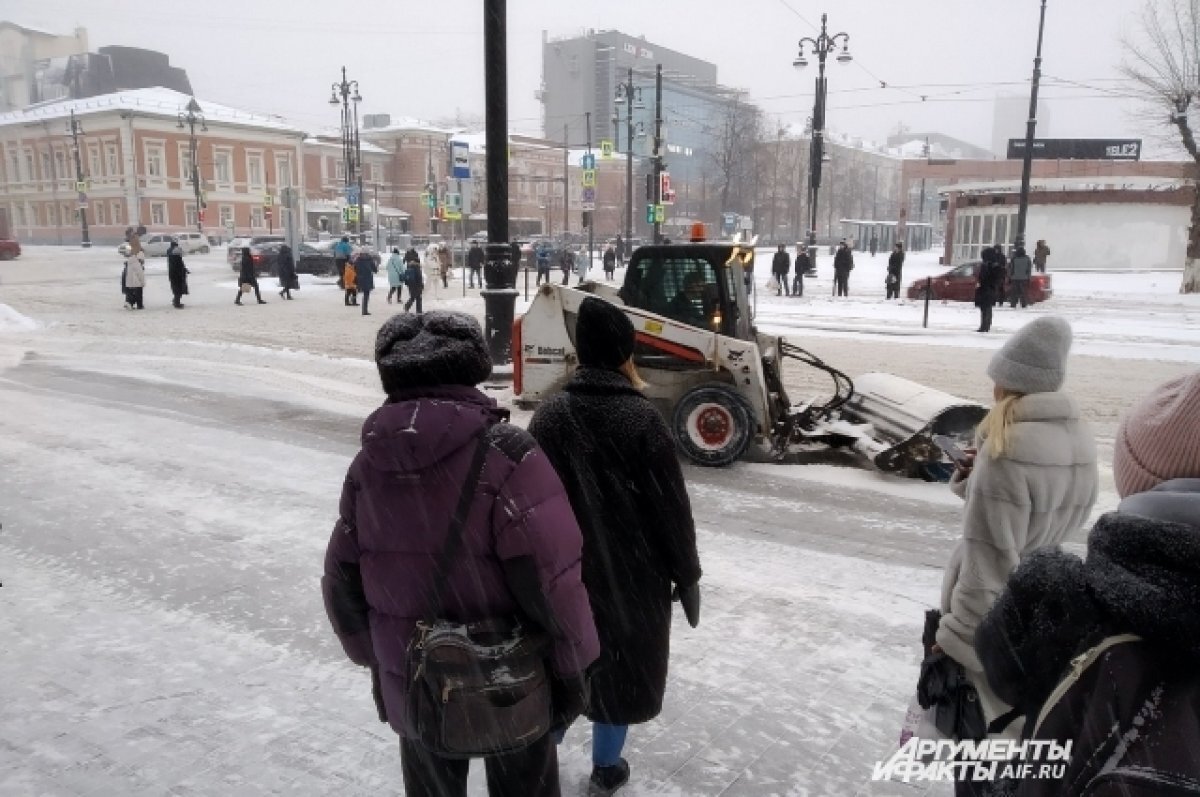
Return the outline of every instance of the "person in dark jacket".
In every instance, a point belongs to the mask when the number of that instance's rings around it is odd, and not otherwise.
[[[368,308],[370,295],[374,288],[374,276],[378,271],[378,266],[373,255],[365,249],[359,252],[354,262],[355,280],[356,289],[362,296],[362,316],[370,315]]]
[[[848,296],[848,277],[854,266],[853,257],[848,243],[844,240],[839,243],[834,259],[835,291],[837,296]]]
[[[905,256],[902,242],[898,242],[894,245],[894,249],[889,257],[886,281],[886,299],[898,299],[900,294],[900,288],[902,281],[902,273]]]
[[[1010,294],[1010,307],[1015,308],[1019,300],[1022,308],[1028,307],[1028,285],[1031,278],[1033,266],[1031,259],[1027,255],[1024,247],[1017,247],[1013,258],[1009,266]]]
[[[980,326],[977,332],[989,332],[991,328],[993,305],[1003,299],[1003,286],[1005,275],[1004,266],[997,262],[998,253],[993,248],[984,248],[981,253],[981,264],[975,294],[975,304],[980,310]]]
[[[168,270],[168,277],[173,296],[172,306],[181,310],[184,306],[181,301],[183,295],[188,295],[187,275],[189,272],[184,263],[182,250],[177,241],[172,240],[167,250]]]
[[[975,646],[993,690],[1025,717],[1023,738],[1072,743],[1064,777],[1005,783],[1003,793],[1026,797],[1123,797],[1200,793],[1200,611],[1200,424],[1200,371],[1159,386],[1127,413],[1119,428],[1113,454],[1113,471],[1121,501],[1116,511],[1101,516],[1088,537],[1086,560],[1050,547],[1031,554],[1012,574],[1005,589],[978,629]]]
[[[667,676],[673,588],[680,594],[691,625],[698,624],[700,565],[690,504],[672,437],[664,420],[643,393],[632,360],[635,336],[632,324],[617,306],[590,296],[581,302],[575,335],[579,368],[563,390],[539,406],[528,427],[562,479],[584,537],[583,574],[601,642],[601,657],[593,671],[591,701],[586,716],[594,722],[592,793],[609,794],[629,780],[629,766],[621,755],[629,724],[646,723],[661,712]]]
[[[535,285],[540,286],[544,279],[546,284],[550,284],[551,276],[550,278],[552,251],[548,244],[543,242],[538,244],[534,255],[536,263],[537,273]]]
[[[405,313],[409,312],[415,302],[417,315],[422,314],[422,299],[424,284],[423,272],[419,258],[415,261],[407,260],[407,267],[404,277],[404,282],[409,291],[409,298],[404,306]]]
[[[603,254],[603,267],[605,274],[607,280],[613,280],[616,267],[616,253],[614,248],[610,243],[606,248]]]
[[[333,245],[333,250],[335,265],[338,275],[338,287],[343,290],[345,286],[344,279],[344,273],[347,265],[350,261],[353,253],[353,249],[348,236],[342,236],[340,240]]]
[[[410,247],[405,251],[403,259],[406,266],[415,263],[419,266],[421,262],[420,256],[415,247]]]
[[[257,270],[249,247],[243,247],[241,258],[238,293],[235,301],[235,305],[242,305],[242,285],[251,285],[259,305],[267,303],[262,299],[257,278]]]
[[[509,414],[474,386],[489,377],[493,366],[478,322],[467,314],[437,311],[422,315],[395,315],[378,330],[374,355],[387,401],[362,424],[361,445],[342,486],[339,514],[326,553],[322,590],[328,617],[349,659],[372,670],[378,712],[399,736],[405,794],[411,797],[465,797],[469,761],[435,756],[419,744],[408,715],[407,650],[418,620],[427,613],[437,559],[464,487],[474,489],[463,531],[462,553],[446,571],[442,616],[459,623],[511,616],[552,636],[548,667],[555,682],[554,725],[561,732],[580,713],[586,700],[586,670],[599,655],[599,644],[581,573],[582,538],[564,488],[545,454],[525,430],[503,422]],[[556,797],[560,795],[555,744],[549,733],[518,752],[484,758],[491,797]],[[482,435],[489,446],[477,485],[462,483]]]
[[[618,263],[623,266],[625,264],[627,255],[627,249],[625,241],[621,235],[617,235],[615,242],[615,255]]]
[[[797,244],[796,249],[796,255],[794,263],[794,275],[792,289],[792,295],[799,297],[804,295],[804,277],[813,270],[813,266],[811,258],[806,246],[803,244]]]
[[[295,261],[291,248],[286,244],[281,244],[277,258],[277,276],[280,287],[280,295],[282,299],[292,300],[291,290],[299,290],[299,284]]]
[[[1046,273],[1047,258],[1051,253],[1050,249],[1044,240],[1039,240],[1036,242],[1033,260],[1034,265],[1038,273]]]
[[[773,256],[772,265],[772,273],[778,284],[777,296],[785,294],[791,295],[788,277],[791,265],[790,258],[787,252],[784,244],[779,244],[776,251]]]
[[[567,285],[571,274],[574,269],[574,254],[568,246],[564,245],[558,254],[558,263],[563,275],[562,285]]]
[[[483,248],[480,245],[478,240],[473,240],[468,252],[467,261],[467,265],[470,283],[468,287],[475,288],[477,280],[480,288],[484,287],[482,272],[485,259]]]

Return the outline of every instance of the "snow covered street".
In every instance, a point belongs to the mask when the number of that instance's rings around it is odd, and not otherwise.
[[[321,561],[362,418],[382,400],[371,356],[375,330],[393,309],[376,290],[368,318],[343,304],[332,280],[304,278],[296,301],[281,301],[270,278],[261,279],[266,305],[232,306],[237,284],[222,251],[188,257],[191,292],[184,310],[171,309],[163,259],[149,260],[145,312],[121,309],[119,258],[112,251],[28,247],[20,260],[0,263],[0,626],[5,655],[0,656],[0,795],[370,795],[402,793],[396,737],[375,719],[368,675],[346,661],[320,606]],[[942,566],[959,531],[959,502],[944,487],[888,477],[833,461],[811,465],[740,464],[724,471],[684,467],[697,519],[704,576],[702,624],[694,630],[676,613],[666,708],[657,720],[629,732],[630,795],[948,795],[951,790],[871,782],[871,766],[892,753],[916,681],[923,610],[937,601]],[[759,322],[851,374],[882,369],[981,401],[991,393],[984,371],[990,351],[1033,314],[1060,313],[1072,320],[1078,337],[1067,383],[1095,425],[1104,458],[1100,512],[1116,504],[1108,462],[1118,412],[1151,386],[1200,364],[1200,297],[1177,295],[1178,274],[1054,274],[1055,299],[1027,311],[998,309],[992,335],[975,335],[972,307],[935,303],[925,331],[918,301],[883,301],[883,257],[862,256],[851,280],[849,301],[831,299],[828,256],[803,299],[768,296],[759,285]],[[586,722],[575,725],[560,752],[565,794],[584,794],[591,766]],[[477,290],[464,293],[457,276],[448,289],[428,289],[424,305],[483,313]],[[796,393],[824,388],[819,377],[789,371],[786,384]],[[913,256],[904,283],[939,271],[936,260]],[[488,386],[502,403],[512,398],[509,384]],[[471,793],[484,794],[480,766]]]

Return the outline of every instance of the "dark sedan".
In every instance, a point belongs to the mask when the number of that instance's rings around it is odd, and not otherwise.
[[[931,292],[930,298],[936,300],[961,301],[973,302],[980,269],[982,265],[980,261],[972,261],[955,267],[939,275],[933,276],[930,280],[922,279],[912,282],[906,291],[909,299],[924,299],[928,288]],[[1052,297],[1052,280],[1050,274],[1034,273],[1031,277],[1027,291],[1027,298],[1030,303],[1039,303]],[[1004,295],[1008,295],[1007,284]]]

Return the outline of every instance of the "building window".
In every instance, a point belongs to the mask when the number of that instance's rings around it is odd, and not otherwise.
[[[227,189],[232,189],[232,152],[228,149],[218,149],[214,148],[214,180],[219,188]]]
[[[38,227],[36,226],[41,226],[41,215],[39,205],[33,203],[30,207],[30,213],[29,217],[31,226]]]
[[[24,179],[20,169],[21,162],[19,154],[15,151],[9,151],[10,175],[11,182],[22,182]]]
[[[342,160],[335,161],[335,179],[339,181],[344,181],[346,172],[345,169],[345,164]]]
[[[15,224],[19,226],[26,226],[26,214],[24,205],[18,203],[13,206],[14,208]]]
[[[370,164],[370,181],[376,183],[382,183],[382,170],[380,164]]]
[[[221,226],[226,228],[233,227],[235,223],[234,210],[233,205],[220,205],[219,215]]]
[[[102,175],[100,149],[97,144],[88,144],[88,160],[89,176],[94,177],[98,177]]]
[[[247,153],[247,178],[248,186],[252,189],[260,189],[264,187],[264,170],[263,155],[260,153]]]
[[[156,182],[161,184],[165,175],[165,162],[164,149],[162,143],[147,143],[145,146],[146,168],[146,173],[148,178]]]
[[[191,157],[190,144],[180,144],[179,151],[180,182],[184,185],[190,184],[192,177],[192,161]]]
[[[40,176],[41,180],[46,181],[51,179],[51,161],[49,153],[45,152],[40,152],[41,170]]]
[[[291,161],[289,153],[276,153],[274,157],[276,174],[275,184],[280,187],[287,187],[293,185],[293,177],[291,169]]]
[[[120,174],[117,143],[105,143],[106,176],[116,176]]]
[[[122,220],[121,203],[118,201],[114,201],[110,204],[111,216],[111,223],[114,225],[118,225],[122,224]]]
[[[256,229],[265,226],[262,207],[258,205],[252,205],[250,214],[251,222],[251,227]]]
[[[79,212],[77,207],[69,203],[64,203],[62,206],[62,212],[61,216],[63,223],[67,223],[71,221],[79,221]]]
[[[26,150],[24,153],[25,169],[25,180],[31,182],[36,180],[35,163],[33,154],[31,150]]]
[[[54,226],[59,224],[57,209],[57,205],[53,204],[48,204],[46,210],[47,226]]]
[[[164,226],[168,224],[167,204],[164,202],[151,202],[150,207],[151,223],[155,225]]]
[[[105,215],[103,203],[96,203],[93,210],[95,223],[98,225],[105,225]]]
[[[196,207],[194,203],[186,203],[184,207],[185,225],[190,228],[196,226],[198,222],[196,211]]]
[[[61,149],[55,152],[56,175],[58,179],[62,179],[68,176],[69,173],[66,164],[65,154]]]

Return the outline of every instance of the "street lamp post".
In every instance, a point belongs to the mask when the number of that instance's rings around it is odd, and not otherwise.
[[[349,205],[357,205],[357,218],[355,222],[355,235],[362,244],[362,216],[363,206],[361,164],[361,142],[359,137],[357,107],[362,98],[359,92],[359,82],[347,80],[346,68],[342,66],[342,81],[332,84],[332,91],[329,104],[341,106],[341,138],[344,169],[344,192]]]
[[[196,135],[196,124],[200,124],[202,132],[207,132],[206,120],[201,113],[201,108],[193,96],[185,109],[188,113],[179,112],[177,125],[179,129],[189,128],[190,178],[193,190],[196,212],[196,227],[198,232],[203,233],[204,212],[206,207],[201,194],[198,163],[198,143]]]
[[[616,105],[614,123],[618,120],[621,102],[626,103],[626,196],[625,219],[625,244],[628,248],[632,237],[633,217],[633,141],[635,128],[633,120],[633,111],[645,109],[640,88],[633,86],[633,69],[629,68],[627,82],[618,84],[614,101]],[[645,133],[641,122],[637,125],[639,137],[644,137]]]
[[[481,293],[485,303],[485,334],[493,364],[504,364],[512,361],[512,329],[518,292],[515,288],[519,254],[509,242],[509,195],[507,73],[507,0],[484,0],[484,37],[487,203],[487,222],[488,242],[484,274],[486,287]]]
[[[1031,87],[1030,107],[1026,135],[1015,242],[1015,247],[1023,247],[1025,243],[1025,232],[1030,188],[1034,142],[1036,127],[1037,103],[1041,69],[1041,57],[1046,6],[1046,0],[1041,0],[1038,36]]]
[[[848,47],[849,35],[843,32],[831,35],[827,34],[827,14],[822,14],[821,31],[817,38],[805,37],[799,41],[799,53],[792,65],[798,69],[806,67],[808,63],[805,53],[806,44],[810,47],[813,54],[817,56],[819,68],[815,91],[809,171],[810,175],[809,196],[810,225],[808,241],[811,248],[816,245],[817,201],[821,180],[821,165],[824,154],[823,132],[825,125],[826,93],[825,65],[827,56],[841,43],[841,50],[835,58],[840,63],[846,63],[852,60]]]
[[[91,247],[87,217],[86,201],[87,197],[85,190],[86,186],[83,170],[78,138],[83,132],[81,127],[75,116],[74,110],[71,110],[68,126],[68,131],[72,138],[76,171],[76,185],[78,200],[78,209],[81,225],[81,247],[86,248]]]

